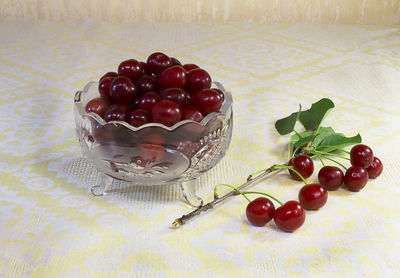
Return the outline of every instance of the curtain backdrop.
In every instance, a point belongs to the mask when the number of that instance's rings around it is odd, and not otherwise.
[[[0,0],[0,19],[38,20],[65,21],[98,20],[117,23],[122,22],[205,22],[238,21],[278,23],[326,23],[349,24],[400,24],[400,0],[394,0]]]

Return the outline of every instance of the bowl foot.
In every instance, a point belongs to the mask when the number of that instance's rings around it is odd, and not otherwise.
[[[96,196],[102,196],[106,195],[108,190],[111,188],[112,182],[113,179],[109,176],[102,173],[100,173],[100,183],[91,187],[90,190],[91,193]]]
[[[196,195],[197,179],[195,179],[187,181],[180,183],[183,195],[187,203],[192,206],[197,208],[203,205],[203,199],[199,197]]]

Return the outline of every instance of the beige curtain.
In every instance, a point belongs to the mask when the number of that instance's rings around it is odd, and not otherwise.
[[[331,23],[354,24],[400,24],[400,0],[0,0],[0,19],[36,20],[37,19],[57,21],[78,21],[90,19],[117,23],[122,22],[206,22],[239,21],[276,23]]]

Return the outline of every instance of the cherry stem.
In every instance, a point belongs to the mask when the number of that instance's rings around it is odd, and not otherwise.
[[[281,205],[285,204],[273,196],[269,194],[262,192],[249,191],[245,191],[240,193],[245,196],[247,194],[258,194],[266,196],[272,199]]]
[[[246,197],[247,201],[251,202],[251,200],[246,196],[242,194],[244,193],[242,192],[235,187],[231,185],[227,184],[219,184],[214,187],[214,199],[218,199],[218,193],[217,191],[218,187],[223,186],[229,187],[230,188],[236,191],[238,196],[240,193],[245,199]]]
[[[293,166],[285,165],[274,165],[275,169],[287,169],[292,171],[296,173],[301,179],[304,183],[306,186],[307,184],[307,183],[303,176],[296,170],[295,170]]]
[[[325,166],[325,165],[323,161],[324,160],[322,160],[320,155],[317,155],[318,158],[323,166],[324,168]]]
[[[318,146],[314,149],[323,148],[332,148],[338,150],[339,150],[348,154],[350,154],[350,152],[339,147],[331,145],[320,145]]]
[[[325,157],[325,158],[337,164],[347,171],[347,167],[344,166],[344,165],[337,161],[326,156]]]
[[[324,157],[331,156],[335,156],[343,159],[350,160],[350,158],[337,154],[333,153],[320,151],[314,150],[310,150],[310,153],[313,153],[317,155],[324,155]]]

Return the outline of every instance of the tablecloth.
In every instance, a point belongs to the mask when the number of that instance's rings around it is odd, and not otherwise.
[[[388,277],[400,277],[400,185],[399,157],[400,115],[400,28],[396,26],[316,25],[274,25],[242,23],[200,24],[171,23],[114,25],[96,22],[68,23],[1,21],[0,27],[0,277]],[[365,142],[384,163],[383,175],[374,180],[370,180],[364,190],[355,194],[343,188],[330,192],[327,204],[318,211],[307,212],[306,223],[294,233],[281,232],[272,222],[265,227],[256,227],[249,224],[244,214],[247,200],[238,196],[230,199],[178,229],[171,229],[171,221],[192,209],[183,200],[182,194],[176,185],[160,186],[134,186],[115,180],[111,193],[103,197],[92,196],[87,189],[98,182],[99,175],[95,168],[82,158],[74,130],[73,95],[89,81],[96,80],[105,72],[116,69],[120,61],[130,58],[145,59],[153,51],[162,51],[187,63],[191,62],[202,66],[233,95],[234,126],[231,144],[223,160],[200,178],[198,193],[207,202],[213,198],[212,188],[219,183],[228,183],[237,186],[244,182],[249,173],[285,161],[288,137],[278,135],[274,128],[275,121],[298,109],[299,103],[306,107],[323,97],[331,98],[336,106],[324,123],[349,136],[360,133]],[[267,192],[284,201],[296,198],[302,183],[289,178],[287,173],[283,172],[251,186],[252,190]],[[317,182],[317,170],[308,181]],[[316,161],[316,170],[322,166]]]

